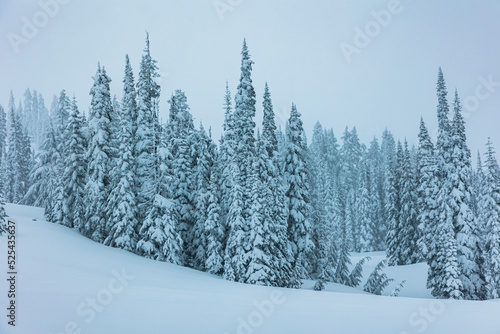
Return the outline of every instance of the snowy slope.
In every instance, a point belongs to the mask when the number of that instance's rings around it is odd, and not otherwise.
[[[17,221],[18,273],[17,323],[15,328],[7,326],[5,314],[0,317],[0,333],[52,334],[67,333],[221,333],[422,333],[500,333],[500,305],[498,301],[476,302],[466,301],[446,302],[430,299],[425,286],[426,266],[422,264],[386,269],[387,274],[398,282],[406,278],[407,284],[401,295],[421,298],[374,296],[355,289],[332,284],[327,286],[327,291],[317,292],[310,290],[314,282],[306,282],[301,290],[280,289],[231,283],[207,274],[169,264],[148,260],[124,251],[100,245],[65,227],[44,222],[42,209],[7,204],[7,213]],[[7,272],[6,236],[0,238],[0,253],[3,275]],[[2,277],[0,304],[4,314],[7,303],[6,281]],[[371,253],[372,258],[365,271],[365,277],[384,255],[380,253]],[[352,256],[354,260],[366,254]]]

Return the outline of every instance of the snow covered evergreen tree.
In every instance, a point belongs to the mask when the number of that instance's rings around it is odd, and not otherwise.
[[[62,175],[62,184],[64,188],[63,211],[63,215],[62,224],[69,227],[75,227],[79,229],[84,225],[84,214],[85,210],[84,197],[84,191],[86,183],[86,162],[85,158],[86,148],[86,139],[83,133],[83,121],[74,97],[71,104],[71,109],[67,126],[69,141],[67,144],[67,155],[64,161],[64,169]]]
[[[392,282],[394,281],[394,279],[388,278],[386,274],[382,271],[385,267],[387,261],[382,259],[375,267],[375,268],[368,278],[368,279],[363,288],[364,291],[377,295],[381,295],[383,290]]]
[[[5,154],[7,150],[7,117],[5,111],[1,105],[0,106],[0,163],[1,165],[1,161],[5,158]]]
[[[419,247],[423,257],[427,260],[430,266],[435,255],[429,252],[435,249],[433,242],[434,233],[437,223],[434,218],[436,207],[435,199],[438,190],[436,182],[435,172],[436,168],[436,160],[434,150],[434,146],[432,142],[423,118],[421,118],[420,123],[418,154],[418,169],[419,171],[417,183],[418,205],[418,217],[420,237],[418,241]]]
[[[309,190],[306,159],[306,149],[303,138],[303,127],[298,110],[293,103],[291,111],[287,124],[287,141],[288,145],[285,161],[284,173],[286,188],[286,201],[288,208],[288,236],[291,243],[294,260],[293,265],[296,269],[300,278],[308,278],[312,270],[312,265],[308,260],[314,250],[314,246],[311,239],[311,229],[309,220],[310,208]]]
[[[249,52],[244,39],[242,51],[241,70],[240,80],[235,97],[235,107],[232,116],[232,124],[228,124],[229,135],[234,129],[234,147],[229,140],[228,148],[235,150],[228,162],[230,178],[229,184],[231,191],[228,205],[227,222],[229,233],[226,247],[224,277],[229,280],[244,281],[249,262],[248,252],[251,250],[249,224],[250,226],[252,200],[251,196],[252,190],[251,178],[254,155],[254,137],[255,125],[254,120],[256,99],[251,77],[252,66],[253,62],[250,58]]]
[[[182,239],[177,229],[178,223],[178,214],[176,213],[175,202],[166,198],[159,194],[156,194],[153,202],[139,232],[141,239],[137,245],[137,250],[139,254],[147,258],[154,259],[160,261],[168,262],[182,266]]]
[[[194,125],[187,101],[184,91],[176,90],[169,102],[170,104],[169,121],[167,125],[167,145],[169,152],[172,156],[171,167],[172,182],[171,187],[173,200],[177,202],[177,206],[179,210],[179,231],[182,237],[184,245],[184,255],[186,262],[189,266],[193,265],[194,252],[193,245],[193,231],[195,223],[195,205],[196,175],[194,170],[196,161],[194,152],[196,143]]]
[[[462,114],[462,110],[457,91],[455,89],[454,110],[454,114],[451,126],[452,154],[453,169],[449,176],[452,183],[450,197],[450,205],[453,212],[453,218],[454,230],[457,242],[457,252],[460,275],[459,277],[462,283],[462,292],[465,299],[480,299],[480,294],[482,283],[480,275],[479,260],[477,257],[478,240],[482,237],[482,231],[478,228],[476,219],[473,215],[472,206],[472,187],[471,183],[472,179],[471,154],[466,142],[465,123]]]
[[[11,92],[11,100],[9,104],[9,108],[10,126],[8,136],[7,151],[5,157],[3,178],[4,176],[4,184],[5,198],[7,202],[16,203],[20,203],[26,194],[29,188],[29,172],[32,167],[32,159],[31,146],[29,138],[22,126],[19,116],[14,107],[14,99]]]
[[[114,167],[115,169],[112,173],[116,178],[114,186],[108,199],[107,208],[109,220],[110,232],[104,243],[111,246],[121,248],[130,251],[135,251],[138,240],[138,211],[136,196],[136,167],[133,153],[135,120],[137,111],[136,94],[132,69],[129,60],[128,56],[126,56],[125,75],[123,81],[124,86],[121,107],[119,115],[120,127],[116,136],[116,142],[120,144],[117,153],[117,162]]]
[[[437,108],[438,124],[437,155],[437,165],[436,172],[438,193],[436,199],[436,210],[433,216],[435,220],[436,227],[433,232],[433,240],[429,246],[429,250],[431,258],[429,270],[427,286],[432,289],[433,296],[441,298],[463,299],[463,289],[459,271],[457,243],[454,227],[453,210],[450,201],[450,196],[452,188],[452,183],[451,172],[453,171],[451,125],[448,117],[449,111],[449,106],[447,100],[447,91],[442,71],[439,68],[437,87],[438,104]]]
[[[108,227],[106,209],[107,200],[110,192],[110,159],[112,150],[110,146],[110,129],[112,106],[109,85],[111,80],[107,75],[105,69],[99,65],[96,74],[93,78],[95,83],[90,91],[92,98],[88,123],[89,127],[90,136],[86,158],[88,162],[88,178],[85,190],[85,202],[87,206],[85,213],[85,223],[83,229],[83,234],[98,242],[104,242],[109,232]]]
[[[45,210],[45,215],[48,221],[52,221],[52,196],[55,185],[55,181],[57,177],[56,172],[55,165],[57,150],[57,143],[54,129],[50,126],[45,136],[45,139],[35,159],[36,162],[31,171],[29,176],[31,185],[27,193],[24,198],[23,202],[28,205],[43,207]]]
[[[215,172],[215,163],[217,159],[217,149],[215,144],[211,138],[211,129],[208,136],[202,125],[200,125],[200,129],[194,133],[192,144],[196,161],[193,175],[195,192],[193,200],[195,209],[194,212],[194,224],[192,234],[192,239],[190,255],[192,253],[194,267],[200,270],[205,270],[207,242],[205,231],[205,223],[208,217],[209,197],[210,197],[209,188],[211,174]]]
[[[238,143],[235,147],[235,161],[240,171],[240,179],[243,190],[243,218],[246,220],[250,219],[250,209],[252,201],[251,195],[252,184],[249,182],[252,174],[252,162],[254,158],[254,147],[255,137],[254,139],[255,124],[254,120],[256,108],[256,96],[251,77],[252,67],[253,62],[250,57],[249,51],[247,47],[246,40],[243,41],[240,79],[235,96],[234,121],[235,137]]]
[[[217,173],[212,173],[210,176],[210,181],[208,191],[208,198],[207,219],[205,222],[205,229],[204,233],[206,238],[205,261],[204,267],[209,274],[222,275],[224,268],[224,263],[225,237],[226,233],[221,212],[221,198],[218,178]]]
[[[500,298],[500,176],[499,167],[491,141],[488,138],[485,166],[485,184],[480,204],[480,209],[483,213],[482,217],[485,230],[485,257],[486,263],[485,267],[486,271],[486,290],[488,299]]]
[[[405,139],[404,147],[402,168],[400,172],[401,179],[400,198],[401,207],[400,216],[400,225],[401,229],[399,233],[399,241],[403,263],[399,264],[415,264],[421,260],[421,255],[418,243],[420,236],[418,228],[418,219],[416,189],[417,191],[415,175],[414,176],[412,163],[407,141]]]
[[[156,132],[159,127],[158,122],[158,101],[160,94],[160,87],[154,80],[159,77],[156,61],[152,59],[150,52],[149,37],[147,33],[146,42],[146,46],[141,61],[139,74],[137,82],[137,117],[133,116],[132,121],[136,118],[136,122],[137,128],[133,128],[135,136],[134,145],[134,155],[136,162],[137,185],[139,188],[137,191],[137,201],[139,209],[139,218],[145,218],[148,205],[152,203],[154,195],[155,158],[154,157],[157,146]]]
[[[402,245],[400,245],[401,230],[402,230],[400,214],[401,216],[401,174],[404,155],[402,145],[398,141],[397,150],[396,161],[395,165],[387,170],[388,176],[388,181],[389,185],[387,191],[387,200],[386,205],[388,206],[387,210],[389,223],[389,230],[386,239],[387,248],[386,251],[389,266],[402,265],[405,263],[402,253]],[[389,165],[393,165],[392,161],[389,160]]]

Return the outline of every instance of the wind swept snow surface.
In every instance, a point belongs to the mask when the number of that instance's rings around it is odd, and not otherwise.
[[[362,286],[373,268],[383,257],[383,253],[368,253],[372,258],[364,270],[364,282],[356,289],[328,283],[324,292],[312,291],[313,281],[307,281],[300,290],[263,287],[230,282],[208,274],[166,263],[146,259],[125,251],[104,246],[87,239],[69,228],[43,221],[43,209],[7,204],[7,214],[16,221],[17,258],[16,313],[16,327],[7,325],[7,245],[5,235],[0,238],[3,277],[1,281],[1,310],[0,333],[44,334],[77,333],[105,334],[114,333],[216,333],[220,334],[231,333],[385,333],[500,333],[500,304],[497,300],[480,302],[466,301],[446,301],[431,299],[425,284],[427,266],[423,264],[386,268],[385,273],[397,281],[383,292],[389,295],[394,286],[404,279],[406,283],[399,297],[377,296],[361,292]],[[355,254],[354,262],[366,254]]]

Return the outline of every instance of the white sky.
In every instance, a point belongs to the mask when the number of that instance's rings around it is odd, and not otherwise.
[[[416,143],[420,116],[424,117],[431,132],[436,130],[436,100],[435,90],[438,66],[442,67],[450,94],[457,87],[463,100],[479,103],[466,116],[469,143],[475,160],[475,152],[483,147],[489,135],[500,152],[500,50],[498,36],[500,29],[500,0],[464,1],[401,0],[388,24],[373,33],[368,45],[347,61],[340,48],[341,42],[354,45],[355,27],[378,29],[371,11],[387,10],[395,0],[343,0],[142,0],[64,0],[53,17],[43,15],[40,2],[32,0],[0,0],[0,104],[6,106],[11,88],[18,101],[26,88],[36,89],[44,95],[48,109],[53,95],[64,89],[75,95],[82,110],[87,110],[90,102],[89,92],[98,61],[104,65],[112,80],[112,93],[121,96],[125,53],[129,54],[137,78],[146,30],[150,32],[152,56],[157,59],[162,77],[161,113],[165,119],[168,109],[167,101],[175,88],[185,90],[196,122],[202,121],[206,128],[211,126],[216,140],[220,136],[223,117],[222,105],[226,78],[233,94],[239,79],[241,41],[246,38],[254,64],[253,79],[258,97],[257,125],[261,123],[261,106],[264,83],[268,81],[279,123],[283,124],[293,100],[301,113],[309,136],[316,121],[333,128],[339,140],[346,125],[357,127],[361,140],[366,143],[388,127],[399,140],[407,137],[410,143]],[[22,37],[23,19],[33,23],[37,18],[43,26],[15,51],[9,39],[12,33]],[[214,6],[217,1],[228,4],[232,10],[224,13],[222,21]],[[481,82],[489,78],[498,83],[487,89]],[[58,0],[41,0],[48,3]]]

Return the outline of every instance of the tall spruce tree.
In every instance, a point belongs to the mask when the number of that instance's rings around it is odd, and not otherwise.
[[[427,286],[432,289],[432,294],[437,297],[444,298],[460,299],[463,298],[458,261],[457,245],[454,227],[453,212],[450,201],[450,196],[452,188],[451,177],[450,173],[453,169],[451,127],[449,119],[449,106],[447,100],[447,92],[443,74],[441,68],[439,68],[437,85],[438,107],[437,105],[438,127],[437,150],[437,165],[436,172],[438,192],[436,198],[436,210],[433,216],[437,225],[433,236],[434,240],[431,244],[434,248],[428,251],[433,255],[432,264],[429,269],[428,281]]]
[[[85,210],[84,197],[84,192],[86,181],[86,162],[85,158],[86,148],[86,140],[83,133],[83,120],[77,106],[76,100],[74,97],[71,104],[71,109],[67,126],[69,141],[67,144],[67,156],[64,162],[64,170],[62,176],[62,182],[64,189],[63,212],[63,217],[62,224],[69,227],[75,227],[79,229],[84,225],[84,214]]]
[[[196,158],[193,152],[198,144],[195,139],[195,131],[186,96],[184,92],[177,89],[169,101],[170,105],[169,120],[167,127],[167,143],[169,152],[172,156],[171,167],[172,182],[171,187],[173,200],[177,202],[177,206],[179,210],[179,230],[183,239],[184,249],[184,256],[187,264],[193,266],[194,251],[193,244],[193,231],[195,224],[195,201],[196,179],[195,168]]]
[[[106,203],[110,192],[110,162],[112,149],[110,146],[110,128],[112,107],[109,84],[111,80],[107,75],[105,69],[99,65],[96,74],[93,78],[94,82],[93,86],[90,91],[92,98],[89,116],[89,143],[86,158],[88,161],[88,178],[85,190],[85,202],[87,205],[85,215],[85,224],[83,228],[83,234],[98,242],[104,242],[109,233],[107,221]]]
[[[450,204],[453,214],[454,230],[457,242],[457,252],[460,275],[459,277],[462,283],[462,292],[465,299],[480,299],[480,293],[482,284],[480,274],[479,261],[476,248],[482,232],[478,227],[472,209],[472,187],[471,183],[472,179],[471,154],[466,142],[465,123],[462,114],[462,109],[457,91],[455,89],[454,110],[454,115],[451,125],[452,155],[453,169],[449,176],[452,183],[450,197]]]
[[[434,146],[432,142],[423,118],[421,118],[420,123],[418,154],[418,169],[419,171],[417,183],[418,204],[418,226],[420,233],[420,238],[418,242],[422,256],[428,261],[429,266],[432,266],[432,260],[436,255],[429,252],[436,249],[433,243],[434,230],[437,226],[434,216],[436,208],[435,197],[438,191],[435,174],[436,166],[436,160],[434,150]]]
[[[139,209],[139,217],[143,219],[145,217],[148,205],[152,203],[154,195],[155,159],[155,154],[157,146],[156,133],[158,129],[158,102],[160,94],[160,87],[154,80],[159,77],[156,61],[152,59],[150,52],[149,34],[146,35],[146,46],[141,60],[139,74],[136,86],[137,88],[137,113],[136,122],[137,128],[133,128],[135,136],[134,145],[134,155],[136,162],[137,185],[139,188],[137,191],[137,201]]]
[[[294,265],[300,278],[308,278],[312,270],[312,265],[308,260],[309,256],[314,250],[314,246],[311,239],[311,230],[309,218],[310,210],[310,204],[308,178],[308,171],[306,161],[306,148],[304,144],[302,121],[295,105],[293,103],[291,111],[287,124],[287,153],[285,159],[284,173],[285,177],[286,191],[285,195],[288,209],[288,234],[291,244],[294,257]]]
[[[418,245],[418,241],[420,238],[420,234],[418,228],[416,185],[416,180],[413,171],[412,163],[407,141],[405,139],[403,157],[403,162],[401,166],[400,177],[401,175],[400,192],[400,199],[401,203],[400,212],[400,225],[401,229],[399,233],[399,242],[402,253],[402,264],[415,264],[421,260],[421,254]]]
[[[117,161],[112,172],[115,177],[113,190],[112,190],[108,199],[107,210],[109,218],[110,232],[105,241],[105,244],[131,251],[135,251],[136,245],[138,241],[138,216],[137,197],[136,192],[137,188],[136,179],[136,162],[133,155],[135,122],[137,117],[136,91],[135,91],[133,74],[129,59],[127,54],[126,58],[122,103],[118,114],[119,118],[120,126],[116,135],[116,141],[119,145],[117,152]]]
[[[495,157],[495,153],[491,142],[488,138],[485,165],[485,184],[480,204],[480,209],[483,213],[482,217],[485,230],[485,255],[486,263],[485,267],[486,271],[486,291],[488,299],[500,298],[500,171],[499,166]]]

